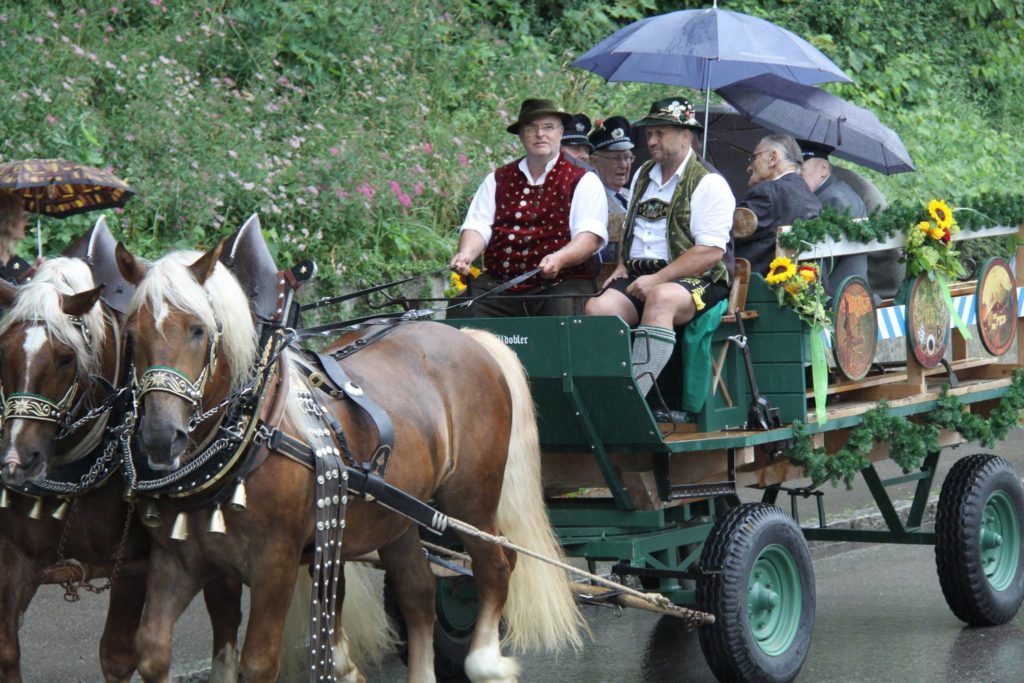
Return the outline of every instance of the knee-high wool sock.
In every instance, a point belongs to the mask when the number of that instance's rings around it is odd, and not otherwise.
[[[676,340],[676,335],[673,329],[645,325],[641,325],[636,328],[632,356],[634,376],[637,380],[637,384],[642,396],[646,396],[653,385],[655,380],[664,368],[671,356]]]

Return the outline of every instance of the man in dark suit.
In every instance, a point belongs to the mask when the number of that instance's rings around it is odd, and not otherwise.
[[[750,209],[756,217],[756,230],[750,235],[736,238],[736,256],[747,259],[751,265],[751,271],[766,274],[775,255],[777,230],[780,226],[791,225],[796,219],[811,219],[821,214],[822,203],[810,190],[801,176],[802,158],[800,148],[790,135],[772,134],[761,139],[751,156],[747,171],[749,175],[748,192],[737,207]]]
[[[804,162],[801,174],[810,189],[819,199],[824,207],[830,206],[852,218],[867,218],[867,211],[863,200],[849,184],[832,174],[832,167],[829,156],[835,148],[827,145],[806,141],[799,141]],[[852,275],[859,275],[867,281],[868,275],[868,253],[839,256],[833,259],[826,259],[821,270],[823,284],[827,293],[832,296],[843,280]]]

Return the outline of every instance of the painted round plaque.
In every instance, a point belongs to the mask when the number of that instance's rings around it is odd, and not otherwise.
[[[1001,356],[1007,352],[1015,339],[1018,301],[1015,279],[1008,262],[1002,258],[995,257],[987,260],[983,265],[978,281],[976,301],[977,325],[981,341],[985,349],[994,356]]]
[[[944,356],[948,345],[950,322],[950,313],[943,300],[938,282],[922,274],[913,281],[907,301],[906,311],[907,337],[909,347],[914,356],[923,367],[930,368],[937,366]]]
[[[876,312],[873,297],[868,283],[860,276],[852,276],[843,280],[834,296],[835,329],[833,349],[836,364],[843,375],[850,380],[861,380],[868,372],[873,361],[877,343],[878,331]]]

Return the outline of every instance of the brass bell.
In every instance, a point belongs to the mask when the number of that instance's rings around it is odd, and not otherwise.
[[[244,482],[239,482],[234,491],[231,498],[227,504],[227,508],[232,511],[238,512],[246,509],[247,500],[247,496]]]
[[[29,518],[39,520],[42,518],[43,508],[43,502],[41,498],[35,498],[33,506],[28,514]]]
[[[219,504],[214,509],[211,515],[208,531],[211,534],[226,534],[226,527],[224,515]]]
[[[184,541],[188,539],[188,518],[186,512],[179,512],[174,522],[170,536],[171,540]]]
[[[62,521],[66,518],[70,505],[67,500],[63,500],[57,508],[51,513],[51,517],[56,520]]]
[[[146,526],[151,528],[155,528],[160,526],[162,522],[160,512],[154,500],[146,500],[143,504],[141,516],[142,523]]]
[[[5,487],[0,487],[0,509],[9,508],[10,506],[10,500],[9,496],[8,491]]]

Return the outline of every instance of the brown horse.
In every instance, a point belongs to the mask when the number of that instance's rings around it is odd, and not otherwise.
[[[58,560],[58,555],[94,566],[110,566],[145,558],[150,544],[146,534],[121,497],[124,483],[116,472],[119,455],[111,449],[108,465],[95,468],[93,481],[86,482],[88,468],[74,469],[101,447],[110,412],[97,411],[91,418],[85,411],[110,395],[109,387],[121,384],[120,327],[116,313],[101,303],[88,265],[79,259],[57,258],[44,264],[31,282],[17,289],[0,281],[0,306],[9,310],[0,323],[0,378],[6,397],[0,452],[4,487],[0,493],[0,613],[0,682],[21,681],[18,629],[23,614],[39,586],[41,570]],[[106,681],[128,681],[135,669],[134,636],[145,597],[145,576],[120,574],[112,581],[108,613],[100,645],[100,664]],[[223,581],[206,595],[214,632],[214,661],[211,681],[236,681],[236,646],[241,588],[237,581]],[[68,470],[76,474],[60,496],[46,478]]]
[[[438,323],[406,324],[345,359],[343,367],[353,381],[390,415],[394,428],[394,449],[385,481],[421,500],[431,500],[447,514],[551,556],[561,556],[543,505],[535,416],[524,371],[513,353],[490,334],[468,335]],[[282,626],[303,551],[315,538],[314,471],[275,450],[245,478],[246,510],[200,508],[187,511],[187,536],[170,528],[184,506],[166,495],[158,501],[164,526],[155,530],[146,606],[139,632],[140,672],[146,681],[166,681],[171,660],[171,628],[203,582],[219,573],[239,577],[251,587],[251,611],[241,666],[248,683],[271,681],[277,676]],[[245,385],[257,360],[254,326],[245,295],[233,275],[218,262],[220,246],[205,254],[172,254],[148,267],[119,247],[118,260],[124,277],[138,286],[125,325],[133,340],[136,377],[158,367],[187,379],[189,387],[178,393],[152,391],[140,396],[139,443],[148,467],[163,474],[187,467],[209,435],[212,420],[191,431],[196,415]],[[479,616],[464,669],[473,681],[512,681],[518,675],[515,660],[502,656],[498,622],[505,613],[508,645],[519,647],[580,645],[582,622],[565,575],[547,564],[516,555],[476,538],[464,536],[479,594]],[[350,559],[378,549],[384,569],[392,576],[409,635],[409,681],[433,681],[434,578],[424,558],[417,530],[407,519],[374,503],[353,496],[346,513],[341,559]],[[349,401],[319,392],[319,400],[341,424],[354,456],[365,458],[377,441],[374,425]],[[308,444],[326,428],[300,409],[297,393],[311,391],[301,374],[292,371],[291,390],[280,430]],[[334,632],[335,675],[349,682],[363,679],[346,660],[339,627]],[[337,341],[340,348],[361,335],[354,332]],[[217,533],[221,513],[226,533]]]

